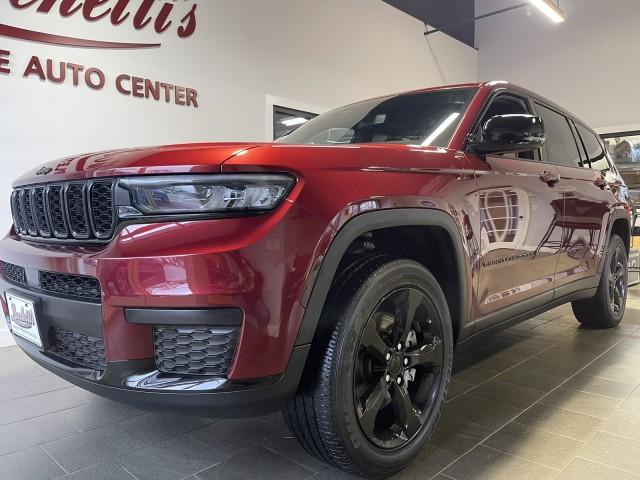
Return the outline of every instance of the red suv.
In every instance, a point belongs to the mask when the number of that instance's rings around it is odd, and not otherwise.
[[[625,311],[631,215],[627,189],[595,132],[553,103],[512,84],[492,82],[429,89],[378,98],[343,107],[317,117],[273,144],[231,143],[182,145],[94,153],[48,164],[15,181],[11,202],[15,226],[0,244],[2,306],[17,343],[37,363],[84,389],[140,407],[228,417],[262,414],[282,408],[289,426],[308,451],[340,468],[363,476],[384,477],[404,468],[429,439],[442,409],[451,372],[454,346],[484,332],[500,329],[570,301],[579,322],[592,327],[615,327]]]

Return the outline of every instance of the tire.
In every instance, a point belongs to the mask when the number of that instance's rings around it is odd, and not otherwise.
[[[614,234],[610,239],[598,288],[595,296],[589,299],[572,302],[572,308],[575,316],[580,323],[586,327],[595,328],[614,328],[623,320],[626,304],[628,286],[627,282],[628,258],[627,250],[623,241],[619,236]]]
[[[326,462],[347,472],[369,478],[385,478],[405,468],[419,452],[433,433],[445,402],[453,360],[453,337],[451,321],[444,293],[433,275],[417,262],[409,260],[392,260],[387,257],[376,257],[354,269],[341,286],[333,291],[329,305],[323,312],[321,325],[332,324],[324,341],[315,341],[305,373],[295,397],[289,401],[283,412],[288,426],[306,450]]]

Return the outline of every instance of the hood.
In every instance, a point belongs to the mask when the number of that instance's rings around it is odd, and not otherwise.
[[[14,186],[70,180],[116,176],[179,173],[213,173],[220,172],[222,164],[227,160],[243,152],[263,145],[258,143],[210,143],[206,144],[171,145],[158,147],[115,150],[74,156],[50,162],[35,168],[22,176],[13,183]]]

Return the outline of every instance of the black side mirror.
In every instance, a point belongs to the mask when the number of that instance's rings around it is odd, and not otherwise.
[[[536,116],[524,114],[494,115],[482,126],[482,140],[471,140],[467,146],[478,154],[492,154],[524,151],[541,148],[545,142],[544,124],[541,118]]]

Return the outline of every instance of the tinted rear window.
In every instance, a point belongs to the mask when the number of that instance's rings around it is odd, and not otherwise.
[[[546,138],[545,144],[549,161],[558,165],[574,167],[581,167],[581,163],[580,152],[567,118],[563,115],[540,104],[536,104],[536,109],[543,120]]]
[[[577,129],[586,149],[589,160],[591,164],[591,168],[599,170],[606,170],[610,168],[603,149],[596,135],[579,124],[576,124]]]

